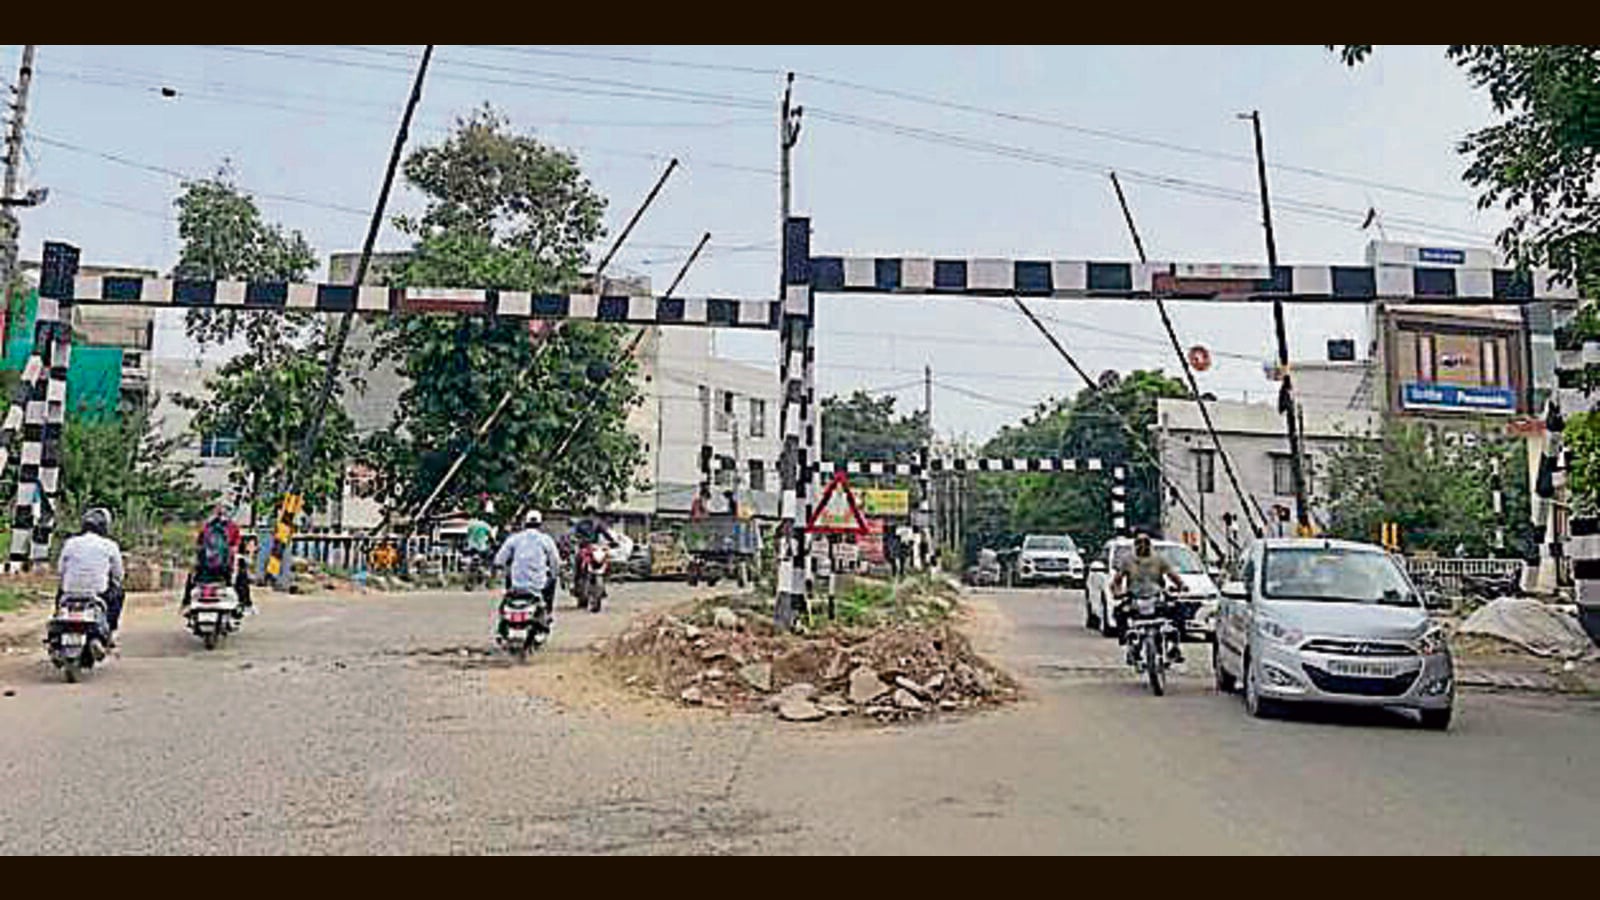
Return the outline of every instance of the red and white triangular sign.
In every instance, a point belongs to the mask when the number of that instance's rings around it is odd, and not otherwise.
[[[833,478],[825,488],[805,529],[810,533],[845,534],[862,534],[868,532],[868,525],[850,488],[845,472],[836,472]]]

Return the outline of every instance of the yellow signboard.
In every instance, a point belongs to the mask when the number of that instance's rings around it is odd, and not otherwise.
[[[859,492],[864,514],[870,516],[905,516],[909,514],[909,490],[864,489]]]

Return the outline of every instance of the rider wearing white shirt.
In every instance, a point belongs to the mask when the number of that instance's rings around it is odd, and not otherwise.
[[[115,645],[110,638],[118,628],[124,600],[122,585],[126,573],[119,545],[108,537],[112,517],[107,509],[96,507],[85,512],[82,520],[83,532],[63,542],[58,563],[60,582],[57,603],[66,596],[99,598],[106,603],[107,626],[112,635],[108,637],[108,644]]]

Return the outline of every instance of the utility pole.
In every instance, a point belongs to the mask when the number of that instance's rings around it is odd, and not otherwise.
[[[1297,524],[1301,533],[1309,533],[1310,520],[1306,494],[1303,447],[1290,374],[1284,310],[1281,293],[1276,290],[1277,252],[1272,222],[1259,110],[1247,114],[1238,114],[1240,119],[1248,119],[1252,122],[1269,271],[1268,278],[1273,285],[1272,300],[1279,364],[1282,378],[1279,401],[1280,412],[1285,416],[1290,447],[1292,484],[1295,495]]]
[[[802,463],[808,460],[803,398],[807,387],[805,356],[809,341],[813,303],[809,301],[803,315],[789,309],[787,291],[791,265],[800,264],[792,258],[790,237],[792,149],[798,142],[802,109],[791,105],[794,73],[788,72],[780,108],[779,134],[780,144],[780,247],[783,248],[777,297],[782,305],[780,341],[780,380],[782,384],[779,429],[785,443],[779,473],[783,520],[778,529],[776,570],[777,580],[773,625],[780,631],[789,631],[807,604],[810,562],[807,552],[805,528],[810,513],[808,482],[812,475]],[[797,350],[800,358],[799,371],[795,371]]]
[[[316,447],[324,426],[326,414],[353,319],[354,312],[345,312],[327,362],[322,385],[296,459],[291,459],[286,467],[280,511],[267,566],[268,574],[278,578],[281,586],[288,586],[289,572],[282,568],[297,517],[303,509],[303,499],[298,492],[297,481],[309,476]],[[353,279],[357,291],[364,282],[400,159],[406,143],[415,108],[419,104],[427,70],[434,47],[431,43],[425,47],[403,115],[393,143],[385,174]]]
[[[924,419],[926,431],[926,439],[922,453],[920,481],[920,502],[927,512],[922,528],[927,537],[926,543],[930,554],[935,554],[940,540],[948,537],[949,530],[940,526],[933,507],[932,477],[930,469],[933,455],[934,430],[932,417],[933,387],[931,365],[924,364]],[[947,508],[937,511],[948,514],[948,503],[941,505]]]
[[[780,175],[780,245],[791,213],[791,152],[799,138],[802,107],[791,107],[793,72],[788,72],[780,115],[780,144],[781,152]],[[780,274],[780,299],[782,295],[783,284]]]
[[[28,95],[32,76],[32,66],[36,45],[28,44],[23,49],[10,125],[6,140],[5,168],[3,190],[0,194],[0,228],[5,232],[0,237],[3,242],[0,252],[0,298],[8,304],[12,285],[17,273],[20,224],[13,210],[15,206],[33,206],[43,198],[36,194],[25,199],[15,197],[22,154],[23,137]]]

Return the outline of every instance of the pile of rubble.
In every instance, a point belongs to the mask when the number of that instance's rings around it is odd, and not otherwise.
[[[835,717],[863,717],[885,722],[913,719],[1008,702],[1018,697],[1016,683],[973,652],[967,640],[947,622],[899,622],[872,628],[828,628],[810,635],[775,634],[769,613],[720,605],[643,619],[601,647],[601,658],[628,684],[687,705],[751,712],[770,712],[788,721],[814,721]]]

